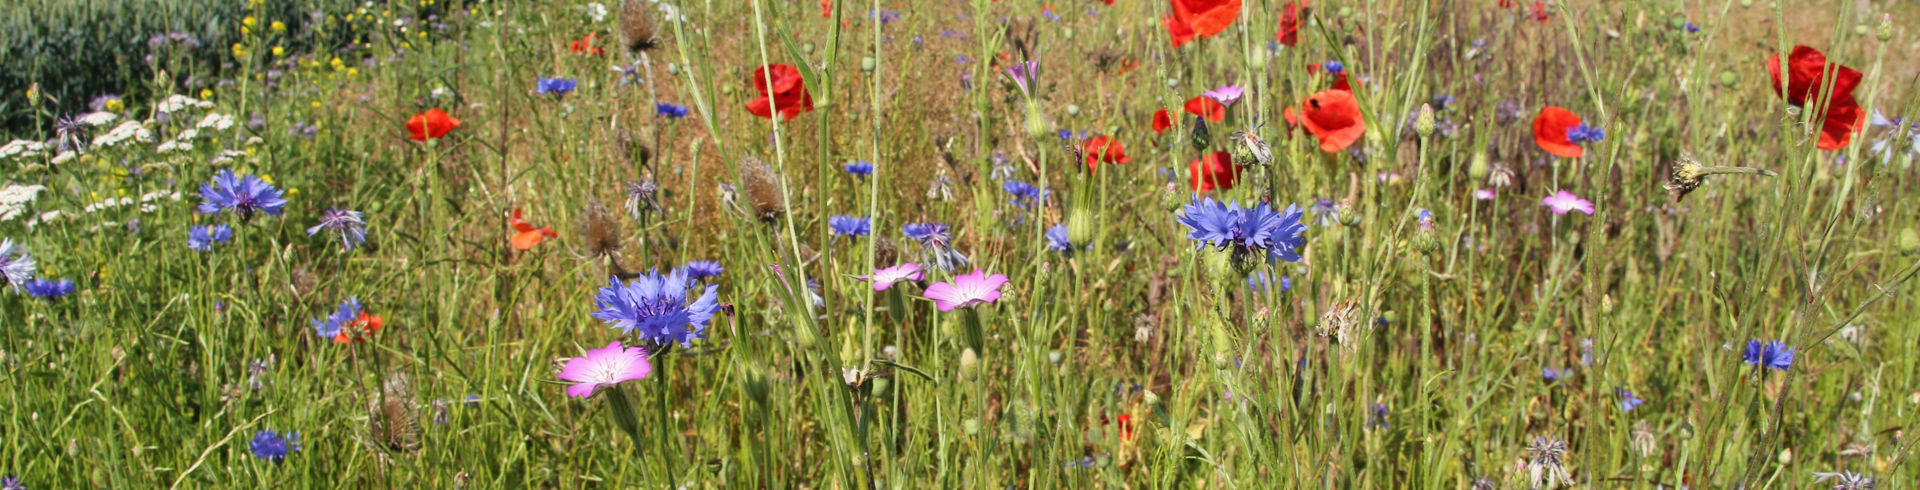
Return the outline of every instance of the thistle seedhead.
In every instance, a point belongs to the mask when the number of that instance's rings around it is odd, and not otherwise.
[[[621,38],[624,45],[632,52],[637,54],[651,49],[656,46],[655,40],[656,28],[649,2],[640,0],[621,0],[618,18]]]
[[[754,217],[766,223],[772,223],[784,215],[786,208],[780,181],[771,168],[756,157],[746,156],[737,167],[741,178],[741,190],[750,205]]]

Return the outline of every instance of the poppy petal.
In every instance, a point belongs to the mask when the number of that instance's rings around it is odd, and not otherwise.
[[[1582,122],[1581,117],[1566,109],[1555,106],[1546,106],[1532,123],[1536,144],[1542,149],[1553,155],[1565,158],[1580,158],[1584,153],[1584,149],[1571,141],[1568,136],[1568,131]]]
[[[1320,149],[1328,154],[1345,150],[1364,136],[1366,127],[1356,99],[1350,91],[1331,89],[1312,95],[1301,103],[1300,124],[1320,140]]]
[[[1204,117],[1210,122],[1222,122],[1226,116],[1226,106],[1218,101],[1203,95],[1192,98],[1185,103],[1184,110],[1190,114]]]

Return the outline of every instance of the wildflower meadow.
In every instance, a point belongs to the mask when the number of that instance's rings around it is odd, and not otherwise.
[[[1911,488],[1920,478],[1906,431],[1920,422],[1920,207],[1920,31],[1920,3],[1892,0],[404,0],[27,1],[0,7],[0,50],[0,392],[0,489],[133,488],[1213,488],[1551,489],[1556,488]]]

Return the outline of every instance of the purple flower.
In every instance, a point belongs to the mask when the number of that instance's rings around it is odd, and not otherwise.
[[[834,235],[849,236],[865,236],[870,234],[870,219],[865,217],[859,217],[844,215],[830,217],[829,222],[830,229]]]
[[[687,263],[686,268],[689,280],[700,280],[720,275],[724,270],[721,264],[716,261],[712,261],[694,260]]]
[[[1574,372],[1570,369],[1556,369],[1548,367],[1542,367],[1543,378],[1547,384],[1553,384],[1572,376]]]
[[[21,482],[18,476],[10,474],[0,478],[0,490],[28,490],[26,486]]]
[[[1567,136],[1569,141],[1577,144],[1591,142],[1598,142],[1604,140],[1605,136],[1605,131],[1599,128],[1592,127],[1582,123],[1568,129]]]
[[[1044,204],[1044,200],[1051,192],[1023,181],[1009,179],[1003,183],[1003,190],[1012,195],[1011,203],[1022,210],[1029,210],[1036,203]]]
[[[981,304],[994,303],[1001,297],[1000,288],[1008,282],[1008,278],[1000,274],[988,275],[976,269],[973,273],[955,276],[952,282],[937,282],[929,286],[924,293],[926,297],[935,301],[937,308],[941,311],[950,311],[960,308],[970,308]]]
[[[1234,85],[1224,85],[1203,93],[1204,96],[1215,100],[1226,106],[1231,106],[1241,98],[1244,94],[1244,88]]]
[[[365,242],[366,238],[364,216],[361,212],[336,208],[324,212],[318,224],[305,230],[311,238],[323,230],[338,235],[342,241],[346,250],[351,251],[358,245]]]
[[[868,176],[872,174],[874,170],[874,164],[864,161],[854,161],[843,164],[843,169],[849,174],[856,176]]]
[[[573,91],[577,86],[577,81],[573,79],[561,78],[547,78],[543,77],[538,79],[535,90],[536,94],[545,95],[561,96]]]
[[[1027,61],[1015,65],[1006,70],[1021,91],[1024,93],[1029,93],[1029,83],[1033,77],[1037,76],[1037,61]]]
[[[1053,251],[1060,252],[1071,252],[1074,247],[1070,240],[1068,230],[1065,225],[1057,224],[1045,230],[1044,236],[1047,241],[1048,248]]]
[[[17,293],[34,275],[36,262],[27,252],[24,246],[16,243],[9,239],[0,239],[0,279],[4,279]]]
[[[871,279],[875,291],[885,291],[896,283],[904,280],[919,281],[923,279],[923,271],[919,265],[912,263],[904,263],[896,266],[874,270]]]
[[[659,103],[656,107],[657,114],[673,119],[678,119],[686,117],[689,113],[689,109],[683,106],[667,103]]]
[[[1565,190],[1561,190],[1552,195],[1542,199],[1542,205],[1550,207],[1556,215],[1564,215],[1571,211],[1577,210],[1589,215],[1594,214],[1595,208],[1593,203]]]
[[[1478,200],[1487,201],[1494,200],[1497,195],[1495,189],[1489,188],[1482,188],[1484,189],[1479,189],[1474,192],[1474,198]]]
[[[244,177],[238,176],[230,170],[223,170],[211,183],[203,184],[199,190],[203,201],[197,208],[199,213],[208,214],[237,213],[244,219],[250,219],[256,211],[277,216],[282,214],[283,208],[287,202],[283,197],[282,192],[269,183],[256,176],[249,175]]]
[[[1330,60],[1323,63],[1323,69],[1331,75],[1337,75],[1344,72],[1344,64],[1337,60]]]
[[[189,230],[188,247],[193,250],[203,252],[211,251],[214,244],[228,242],[232,237],[232,229],[226,225],[202,225],[193,227]]]
[[[1624,411],[1629,412],[1646,402],[1636,396],[1631,391],[1624,388],[1618,388],[1615,393],[1620,399],[1621,406]]]
[[[951,246],[951,238],[947,226],[939,223],[910,223],[902,227],[902,233],[909,238],[921,243],[925,254],[929,255],[936,265],[947,271],[952,271],[959,267],[964,267],[969,263],[969,259]]]
[[[263,429],[254,436],[250,443],[250,450],[256,457],[277,463],[282,461],[291,453],[300,449],[297,432],[288,432],[283,436],[270,429]]]
[[[567,395],[579,398],[589,398],[599,387],[610,387],[626,381],[645,379],[652,371],[646,349],[640,347],[626,348],[618,341],[613,341],[603,348],[587,350],[583,356],[569,359],[558,375],[560,379],[577,382],[566,388]]]
[[[29,281],[24,285],[24,289],[30,296],[51,301],[58,299],[70,294],[75,291],[75,284],[71,279],[51,280],[37,278]]]
[[[1763,342],[1756,339],[1750,339],[1743,354],[1743,362],[1753,366],[1784,371],[1790,369],[1794,356],[1794,349],[1780,341]]]
[[[688,277],[687,268],[674,269],[664,276],[653,270],[622,285],[618,277],[611,278],[607,287],[600,289],[595,298],[599,310],[591,315],[641,339],[656,344],[675,342],[689,347],[692,339],[705,337],[702,332],[718,309],[717,298],[717,286],[708,285],[698,297],[690,297],[689,288],[695,285]]]

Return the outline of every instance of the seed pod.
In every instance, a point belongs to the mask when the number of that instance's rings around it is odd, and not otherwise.
[[[754,217],[769,224],[781,218],[786,211],[780,181],[771,168],[756,157],[748,156],[741,161],[738,169],[741,179],[741,190],[751,207]]]
[[[636,54],[649,50],[656,46],[655,40],[656,26],[649,3],[642,0],[621,0],[618,18],[621,38],[623,43],[628,50]]]

